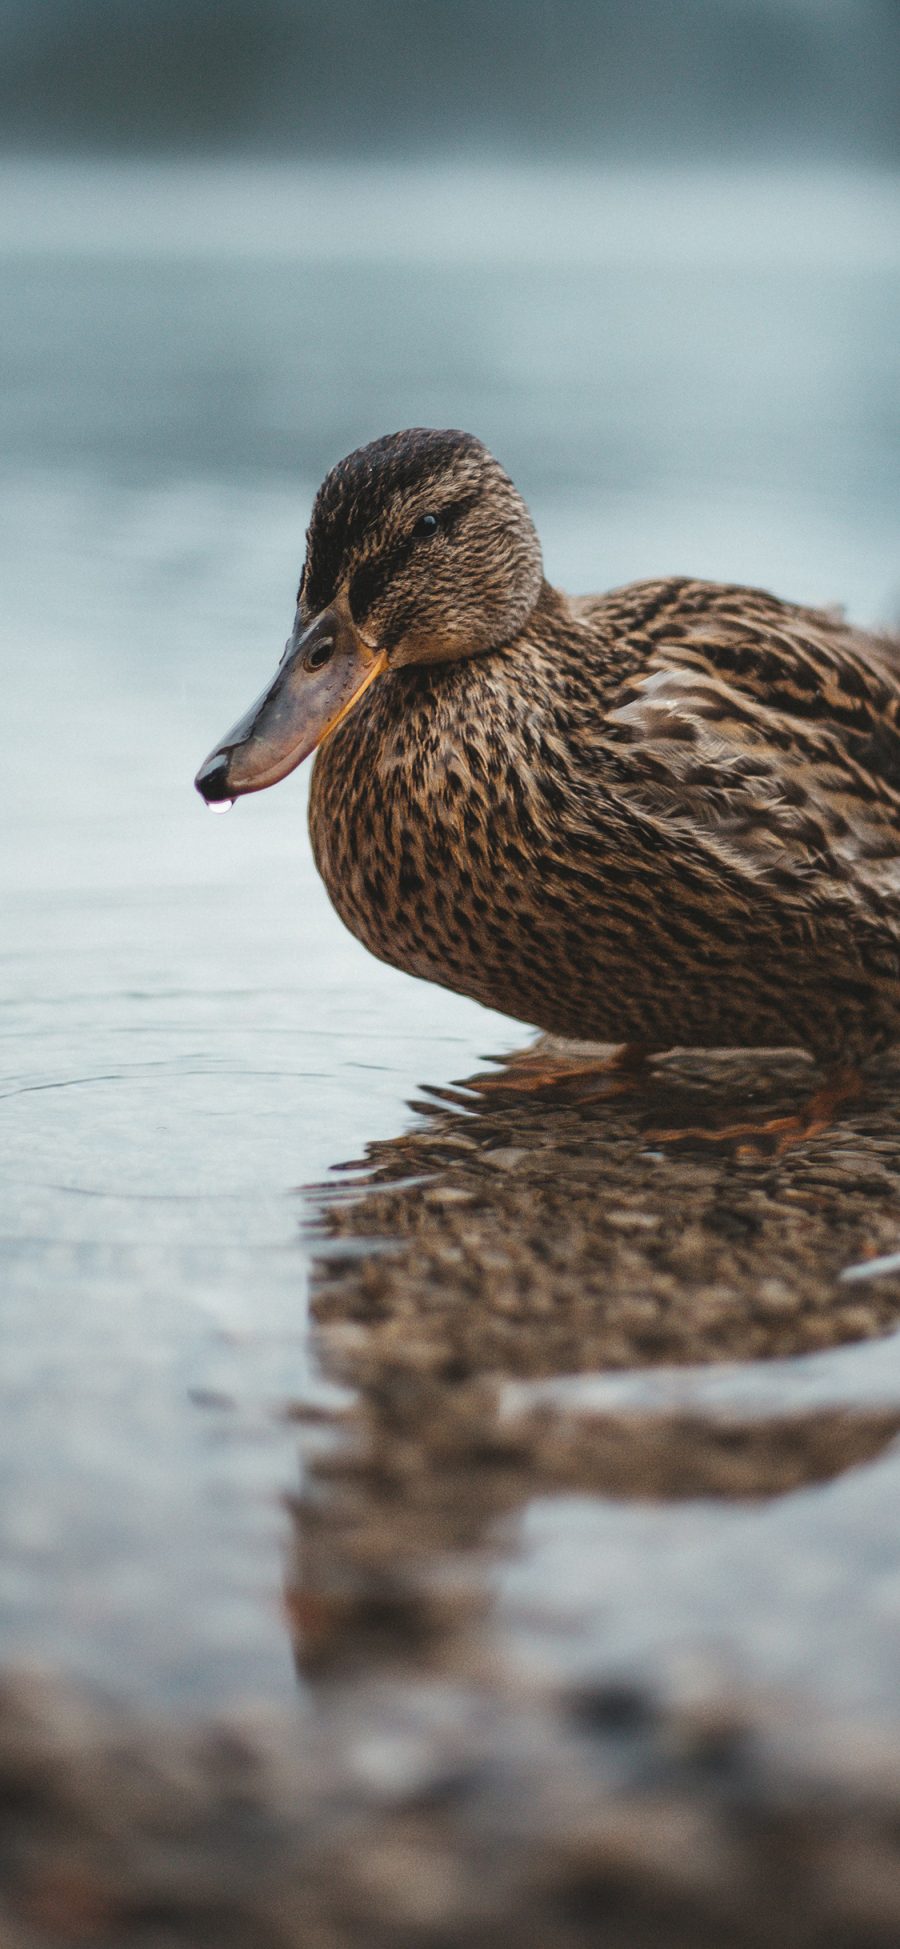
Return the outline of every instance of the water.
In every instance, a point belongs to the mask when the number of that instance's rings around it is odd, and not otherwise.
[[[291,611],[311,494],[328,463],[357,442],[410,422],[469,426],[495,447],[531,501],[552,579],[578,590],[672,570],[762,582],[803,600],[844,600],[862,621],[900,609],[897,545],[900,191],[892,178],[670,175],[214,170],[110,171],[5,165],[0,175],[0,327],[4,348],[0,452],[5,844],[2,1280],[0,1639],[5,1658],[33,1657],[133,1697],[211,1703],[245,1690],[287,1700],[296,1686],[282,1606],[287,1530],[282,1498],[298,1486],[298,1445],[283,1404],[336,1398],[306,1336],[306,1184],[409,1122],[406,1100],[421,1080],[442,1084],[523,1041],[522,1028],[379,966],[344,934],[315,878],[304,831],[305,773],[212,826],[191,786],[196,765],[275,669]],[[595,1500],[582,1514],[586,1548],[636,1563],[646,1541],[633,1513]],[[732,1562],[702,1546],[684,1576],[707,1580],[718,1629],[733,1621]],[[521,1576],[558,1577],[551,1516],[526,1514]],[[663,1511],[642,1519],[676,1556],[701,1519]],[[623,1569],[620,1620],[635,1596]]]

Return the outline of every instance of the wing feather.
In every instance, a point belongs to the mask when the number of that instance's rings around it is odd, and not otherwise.
[[[842,883],[893,903],[900,898],[900,646],[850,630],[837,614],[795,610],[768,597],[758,597],[757,612],[750,620],[745,612],[694,615],[655,643],[640,675],[628,683],[608,719],[615,750],[618,789],[648,814],[703,836],[753,873],[808,893],[818,879],[833,897]]]

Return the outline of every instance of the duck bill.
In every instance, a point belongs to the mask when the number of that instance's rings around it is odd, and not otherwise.
[[[211,804],[268,788],[289,774],[334,730],[384,668],[387,654],[372,649],[360,638],[343,606],[333,605],[303,629],[297,625],[272,683],[210,754],[194,779],[197,791]]]

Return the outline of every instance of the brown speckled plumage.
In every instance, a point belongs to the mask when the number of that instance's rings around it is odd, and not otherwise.
[[[300,605],[311,615],[345,589],[359,631],[388,650],[388,668],[322,746],[315,763],[309,822],[318,869],[345,924],[380,958],[553,1032],[648,1047],[801,1044],[827,1060],[855,1061],[900,1035],[900,685],[896,645],[851,629],[837,615],[787,604],[759,591],[682,579],[640,583],[601,597],[569,599],[542,580],[538,544],[526,509],[495,461],[469,436],[415,432],[386,439],[341,463],[321,489],[313,515]],[[431,507],[441,518],[436,538],[419,543],[413,527]]]

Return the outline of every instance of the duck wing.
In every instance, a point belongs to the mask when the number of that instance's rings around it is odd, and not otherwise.
[[[690,605],[667,613],[639,673],[624,685],[607,719],[618,790],[634,808],[669,827],[687,829],[747,872],[808,900],[818,888],[900,903],[900,642],[852,630],[837,613],[801,609],[756,591],[708,589],[708,601],[700,604],[693,584]]]

